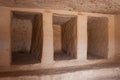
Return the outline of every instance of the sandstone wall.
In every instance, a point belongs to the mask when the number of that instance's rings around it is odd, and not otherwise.
[[[89,17],[88,20],[88,54],[98,55],[99,56],[103,57],[107,57],[108,51],[108,26],[107,22],[108,24],[108,19],[107,18],[103,18]]]
[[[116,53],[115,51],[117,57],[120,58],[120,24],[119,26],[120,22],[120,15],[116,15],[115,18],[115,49]]]
[[[11,39],[10,34],[10,23],[11,19],[10,18],[11,16],[10,11],[2,8],[0,8],[1,12],[0,13],[0,66],[2,66],[6,65],[4,66],[8,65],[6,66],[10,65],[11,61],[11,57],[10,53],[11,55],[11,49],[10,51],[11,45],[10,47],[11,42],[10,44]]]
[[[59,25],[53,25],[54,37],[54,52],[58,52],[61,51],[61,26]]]
[[[77,22],[76,24],[77,20],[76,18],[73,18],[67,22],[66,23],[62,25],[62,47],[63,51],[64,51],[69,55],[74,56],[72,57],[76,57],[76,55],[77,47],[76,49],[77,43],[77,31],[76,33],[77,29]]]
[[[104,67],[98,67],[98,65],[96,70],[96,66],[90,66],[86,68],[86,67],[82,67],[82,70],[80,66],[80,70],[77,66],[76,70],[73,66],[73,68],[65,68],[67,69],[62,68],[62,69],[60,68],[59,70],[54,69],[48,70],[50,69],[46,70],[41,70],[25,71],[11,72],[7,72],[1,73],[1,75],[0,80],[119,80],[120,78],[120,69],[119,65],[118,67],[112,67],[108,66],[110,67],[106,66],[108,67],[101,65]],[[94,68],[92,69],[88,69],[89,68]]]
[[[31,53],[35,55],[37,59],[41,59],[42,54],[43,40],[43,28],[42,21],[43,23],[42,19],[42,15],[37,15],[34,20],[33,23],[32,37],[31,51]]]
[[[31,42],[32,34],[32,16],[28,16],[27,14],[21,14],[17,13],[19,14],[13,14],[12,20],[11,33],[11,44],[12,50],[13,52],[20,51],[30,51]]]

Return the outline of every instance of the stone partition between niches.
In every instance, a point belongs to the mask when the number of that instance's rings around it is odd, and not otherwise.
[[[10,34],[11,30],[10,32],[11,17],[11,14],[9,10],[2,8],[0,8],[0,12],[1,10],[0,15],[0,66],[9,66],[11,63],[11,52],[10,47],[11,49],[10,43],[11,45],[10,41],[11,39]]]
[[[108,54],[108,19],[104,17],[88,17],[88,25],[87,23],[88,27],[88,50],[87,55],[93,57],[95,57],[98,58],[96,57],[101,58],[107,58]]]

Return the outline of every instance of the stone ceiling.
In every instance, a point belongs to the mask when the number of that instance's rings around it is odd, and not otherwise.
[[[62,10],[77,11],[92,12],[103,13],[118,14],[120,13],[120,0],[0,0],[0,5],[3,6],[9,6],[22,7],[26,7],[31,8],[29,7],[35,8],[39,8],[50,9],[54,9],[58,10],[56,9]]]

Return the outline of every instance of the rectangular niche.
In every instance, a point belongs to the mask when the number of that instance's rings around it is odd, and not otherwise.
[[[76,59],[77,51],[77,16],[71,15],[62,15],[54,14],[53,17],[53,25],[54,41],[54,59],[55,61],[64,60],[69,60]]]
[[[108,18],[102,17],[88,17],[88,24],[87,22],[88,30],[87,28],[88,36],[88,46],[87,55],[87,59],[91,60],[96,59],[107,59],[108,53]]]
[[[11,31],[11,45],[12,49],[11,47],[12,59],[12,64],[17,65],[32,64],[36,63],[40,63],[41,61],[43,40],[43,32],[42,32],[43,30],[42,21],[43,23],[42,18],[42,14],[37,13],[23,12],[12,12],[12,16]]]

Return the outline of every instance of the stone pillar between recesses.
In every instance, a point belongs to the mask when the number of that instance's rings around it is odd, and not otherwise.
[[[108,46],[108,59],[113,59],[115,56],[115,20],[114,16],[111,16],[107,19],[109,20],[108,25],[108,31],[109,37],[108,35],[109,40],[108,38],[109,41]]]
[[[52,20],[52,13],[46,12],[44,13],[43,14],[43,45],[42,58],[41,63],[44,64],[48,64],[53,63],[53,59],[54,55],[53,57],[54,52],[53,43],[53,33]]]
[[[11,13],[9,9],[5,8],[0,8],[0,12],[1,10],[0,15],[0,66],[9,66],[11,63],[11,43],[10,45],[11,39],[11,34],[10,36],[11,32],[10,34],[11,19]]]
[[[79,61],[83,61],[87,59],[87,16],[82,15],[78,15],[77,18],[77,58]]]

